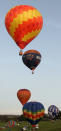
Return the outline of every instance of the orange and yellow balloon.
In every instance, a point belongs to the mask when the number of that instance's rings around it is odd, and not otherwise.
[[[31,92],[27,89],[20,89],[19,91],[18,89],[17,96],[18,98],[22,105],[23,105],[29,100],[31,96]]]
[[[31,6],[25,5],[18,5],[20,6],[16,6],[9,10],[7,14],[6,13],[5,21],[5,25],[8,32],[13,39],[20,48],[20,49],[24,49],[27,44],[29,44],[29,42],[30,42],[38,35],[42,28],[43,24],[43,20],[42,16],[39,11],[35,8]]]

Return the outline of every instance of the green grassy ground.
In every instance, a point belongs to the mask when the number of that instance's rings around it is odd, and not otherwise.
[[[36,131],[61,131],[61,120],[58,120],[54,121],[40,121],[39,124],[39,129],[36,129]],[[13,128],[9,128],[11,129],[7,128],[2,131],[22,131],[21,130],[21,128],[27,125],[28,125],[27,130],[27,131],[31,131],[31,126],[26,123],[28,122],[22,122],[19,126],[18,128],[18,126]],[[5,123],[0,123],[0,127],[5,125]],[[0,130],[1,131],[3,130],[0,129]]]

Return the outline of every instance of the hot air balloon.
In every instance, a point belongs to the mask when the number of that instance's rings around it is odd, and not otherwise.
[[[33,127],[35,127],[35,126],[40,120],[44,115],[45,110],[43,104],[42,104],[39,102],[30,102],[26,103],[23,107],[23,114],[26,119],[30,122]]]
[[[17,96],[22,105],[23,105],[29,100],[31,96],[31,92],[27,89],[21,89],[17,92]]]
[[[55,105],[51,105],[50,107],[49,105],[48,112],[49,116],[53,119],[57,116],[58,116],[59,112],[59,110]]]
[[[7,127],[12,127],[16,126],[16,121],[11,120],[7,122]]]
[[[24,49],[26,46],[27,45],[38,35],[42,28],[43,24],[43,20],[42,16],[39,11],[35,8],[31,6],[27,5],[18,5],[20,6],[16,6],[9,10],[5,17],[5,25],[7,30],[9,34],[13,39],[17,45],[18,45],[20,49]],[[21,55],[22,53],[20,52],[19,54]]]
[[[25,52],[22,57],[23,62],[28,68],[32,70],[32,74],[35,72],[33,72],[35,69],[39,64],[41,60],[41,56],[40,52],[39,52],[36,50],[29,50]]]

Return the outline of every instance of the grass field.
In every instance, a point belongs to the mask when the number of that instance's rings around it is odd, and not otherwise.
[[[61,131],[61,120],[58,120],[54,121],[40,121],[39,124],[39,129],[36,129],[36,131]],[[3,131],[21,131],[21,128],[27,125],[28,125],[27,130],[27,131],[31,131],[32,130],[30,125],[27,124],[27,122],[22,122],[18,127],[10,128],[8,128],[4,129]],[[5,126],[5,123],[0,123],[0,127],[3,126]],[[0,131],[2,131],[2,128],[1,130],[0,128]]]

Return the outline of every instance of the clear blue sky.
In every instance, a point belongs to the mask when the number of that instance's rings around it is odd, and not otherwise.
[[[49,106],[49,105],[54,104],[61,110],[61,0],[0,0],[0,114],[21,114],[22,108],[22,106],[17,98],[17,94],[16,94],[19,89],[26,88],[30,90],[32,95],[30,100],[40,101],[45,107],[46,113]],[[19,49],[15,43],[9,35],[6,30],[4,22],[5,20],[5,16],[9,9],[17,5],[24,5],[22,4],[30,5],[35,7],[39,10],[43,17],[43,26],[42,30],[36,39],[35,39],[22,51],[25,52],[26,50],[33,49],[39,50],[42,56],[42,60],[40,64],[35,71],[35,73],[33,76],[31,72],[23,63],[20,56],[18,55]]]

